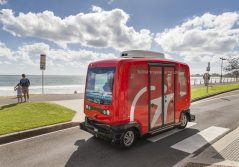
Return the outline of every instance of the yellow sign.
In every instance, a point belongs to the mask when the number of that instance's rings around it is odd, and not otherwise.
[[[46,68],[46,55],[45,54],[41,54],[40,57],[40,70],[45,70]]]

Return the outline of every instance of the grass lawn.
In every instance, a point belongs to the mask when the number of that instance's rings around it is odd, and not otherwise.
[[[196,98],[201,97],[208,95],[213,94],[225,91],[237,88],[239,88],[239,84],[228,84],[226,85],[215,85],[209,86],[208,90],[208,94],[206,92],[206,88],[207,90],[206,86],[194,87],[191,89],[191,98],[192,100]]]
[[[72,119],[75,114],[75,112],[67,108],[63,107],[59,105],[48,103],[44,103],[30,102],[32,103],[27,103],[15,104],[7,105],[0,107],[0,135],[16,132],[43,126],[69,121]]]

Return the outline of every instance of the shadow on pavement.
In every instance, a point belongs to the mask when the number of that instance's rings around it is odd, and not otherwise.
[[[129,167],[127,166],[134,167],[148,167],[152,166],[153,167],[157,166],[162,167],[170,167],[174,165],[189,155],[189,153],[184,152],[171,148],[171,146],[199,132],[197,129],[185,129],[185,130],[174,134],[158,141],[153,143],[146,140],[146,138],[139,139],[131,149],[125,150],[116,145],[113,145],[106,141],[93,137],[86,141],[84,140],[79,140],[75,142],[75,145],[78,146],[77,150],[73,153],[67,162],[65,166],[68,167],[82,166],[83,167],[112,167]]]

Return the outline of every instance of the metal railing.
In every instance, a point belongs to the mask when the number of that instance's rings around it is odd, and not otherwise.
[[[211,77],[209,81],[209,84],[221,84],[230,83],[234,83],[239,82],[239,78],[232,78],[228,77],[222,78],[222,82],[220,82],[220,77]],[[191,85],[194,86],[200,85],[204,85],[204,81],[203,78],[191,77]]]

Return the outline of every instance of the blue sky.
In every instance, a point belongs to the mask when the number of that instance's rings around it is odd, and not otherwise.
[[[88,1],[78,0],[23,0],[19,1],[13,0],[0,0],[0,74],[19,74],[23,73],[36,74],[40,74],[39,65],[39,53],[47,53],[47,67],[46,74],[53,74],[84,75],[89,62],[96,60],[117,57],[121,51],[131,49],[140,49],[153,50],[164,52],[168,58],[185,62],[189,64],[191,68],[191,73],[204,73],[208,61],[210,61],[212,66],[212,72],[220,72],[220,62],[219,57],[234,57],[239,55],[239,2],[235,0],[202,0],[198,1],[186,0],[150,0],[146,1],[132,0],[92,0]]]

